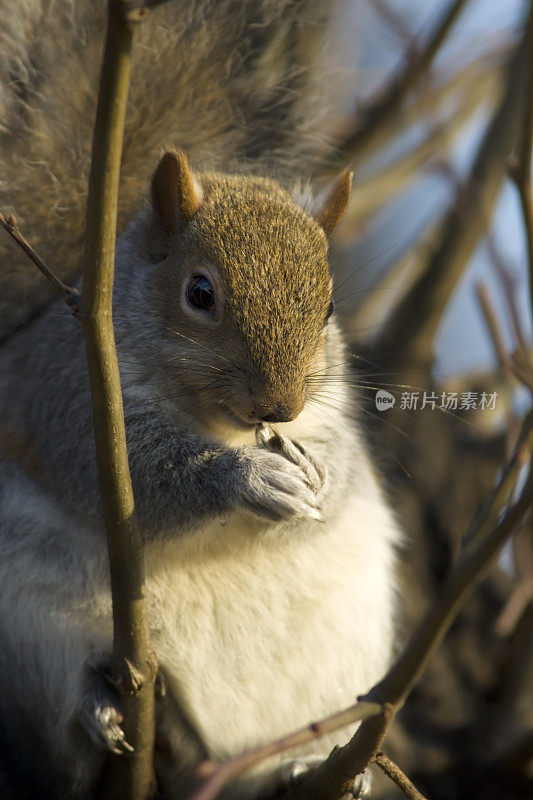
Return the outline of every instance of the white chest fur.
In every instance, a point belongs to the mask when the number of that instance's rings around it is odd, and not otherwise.
[[[375,505],[375,499],[353,497],[336,521],[334,530],[315,522],[305,523],[306,530],[295,532],[295,540],[272,541],[251,528],[249,519],[235,515],[222,524],[219,520],[195,534],[188,542],[147,551],[147,592],[153,629],[153,645],[181,701],[215,756],[223,757],[293,729],[348,705],[379,678],[388,661],[392,640],[391,607],[393,602],[391,541],[396,532],[385,507]]]

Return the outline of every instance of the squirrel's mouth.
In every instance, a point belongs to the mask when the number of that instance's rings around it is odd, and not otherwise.
[[[225,402],[219,404],[218,408],[224,417],[232,423],[232,425],[241,430],[250,430],[255,428],[259,421],[259,420],[244,419],[233,411]]]

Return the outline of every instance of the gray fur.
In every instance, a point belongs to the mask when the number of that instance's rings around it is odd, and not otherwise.
[[[200,756],[224,757],[339,708],[378,679],[385,667],[392,642],[393,554],[397,531],[379,491],[349,407],[349,392],[338,380],[327,391],[339,393],[339,402],[312,415],[313,390],[297,420],[262,430],[259,436],[223,425],[212,432],[190,408],[202,398],[202,372],[194,372],[194,363],[232,374],[234,350],[227,341],[222,351],[163,334],[147,289],[162,267],[151,265],[141,245],[148,220],[145,211],[118,246],[116,308],[119,357],[122,373],[128,448],[138,515],[146,542],[148,601],[154,645],[179,714],[166,714],[159,732],[166,742],[156,763],[171,799],[192,785],[191,768]],[[21,754],[30,740],[45,784],[61,797],[87,797],[106,749],[121,749],[120,708],[108,691],[88,675],[87,664],[99,653],[111,650],[111,614],[105,541],[102,525],[84,350],[80,326],[59,303],[47,315],[11,340],[0,353],[0,392],[5,448],[0,507],[0,630],[2,638],[0,712]],[[320,371],[324,374],[346,360],[341,340],[331,321]],[[228,377],[210,401],[234,396],[236,385]],[[203,669],[209,677],[208,727],[202,700]],[[324,753],[343,733],[300,753]],[[9,450],[12,439],[26,443],[33,457]],[[188,370],[198,388],[178,391]],[[257,780],[234,790],[239,794],[257,791]],[[215,630],[201,620],[216,608]],[[227,725],[228,702],[237,721]],[[255,691],[253,711],[242,710],[250,701]],[[199,583],[192,592],[186,589],[189,580]],[[246,681],[240,671],[249,660]],[[214,594],[204,609],[206,591]],[[204,648],[212,654],[202,663]]]
[[[324,87],[333,95],[324,49],[328,4],[316,0],[173,0],[150,12],[149,19],[140,25],[134,53],[122,165],[118,228],[123,231],[137,211],[162,146],[182,145],[196,164],[242,172],[264,170],[290,181],[309,172],[321,159],[324,148],[323,120],[327,111]],[[38,252],[62,277],[73,281],[78,271],[84,227],[91,141],[104,32],[105,2],[62,0],[0,0],[0,208],[5,215],[14,211],[23,230]],[[54,291],[6,236],[0,237],[0,340],[54,298]]]
[[[203,202],[183,229],[167,237],[155,210],[143,209],[117,243],[115,317],[129,455],[138,515],[145,543],[146,594],[153,646],[165,677],[166,695],[158,700],[156,769],[168,800],[179,800],[195,784],[194,767],[202,758],[225,758],[342,708],[379,679],[387,665],[393,643],[394,551],[399,535],[362,441],[344,367],[346,353],[334,320],[324,326],[331,293],[325,232],[274,180],[245,176],[253,159],[261,172],[269,161],[275,174],[294,174],[295,143],[304,122],[298,98],[307,84],[292,58],[309,22],[322,17],[323,2],[217,2],[173,3],[147,27],[137,51],[143,86],[134,89],[126,144],[122,225],[146,191],[160,143],[170,134],[212,165],[228,162],[239,177],[207,172],[193,176]],[[27,765],[18,778],[35,796],[79,800],[92,796],[106,750],[123,749],[118,701],[91,666],[112,650],[112,619],[106,544],[101,514],[89,387],[81,328],[58,302],[39,319],[9,339],[0,352],[0,726],[5,759]],[[1,196],[11,198],[38,249],[66,274],[75,263],[82,213],[99,25],[92,4],[28,0],[14,7],[5,0],[2,60],[3,151]],[[5,332],[44,298],[32,271],[30,285],[14,251],[5,249],[0,259],[11,271],[2,308],[13,307]],[[216,288],[218,315],[209,318],[186,303],[189,277],[208,273]],[[285,770],[282,756],[232,786],[232,795],[254,795]],[[322,756],[351,733],[343,730],[288,757]],[[42,209],[62,216],[34,238]],[[260,121],[265,112],[280,141],[273,146]],[[153,70],[144,66],[160,44],[162,53]],[[271,422],[256,437],[256,422],[267,412]],[[63,56],[70,67],[68,76],[55,67]],[[23,133],[15,144],[13,130],[22,123]]]

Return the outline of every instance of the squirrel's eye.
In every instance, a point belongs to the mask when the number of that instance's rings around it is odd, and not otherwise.
[[[215,305],[215,295],[213,287],[210,282],[205,276],[198,275],[191,278],[187,288],[187,299],[193,307],[209,312],[214,311]]]
[[[332,297],[326,316],[326,321],[330,318],[333,313],[335,309],[335,302]]]

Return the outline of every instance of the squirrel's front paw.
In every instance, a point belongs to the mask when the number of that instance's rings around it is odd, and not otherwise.
[[[267,426],[260,426],[256,432],[256,440],[259,446],[267,449],[273,453],[277,453],[296,465],[302,470],[310,487],[320,498],[325,486],[327,475],[326,467],[306,448],[299,442],[275,431]]]
[[[245,484],[241,498],[242,505],[257,514],[273,521],[281,521],[293,518],[311,518],[322,522],[320,497],[325,478],[324,470],[300,445],[293,441],[273,433],[269,430],[262,429],[258,434],[259,447],[249,448],[247,452],[247,464]]]
[[[104,661],[101,665],[91,658],[91,662],[87,665],[88,679],[81,707],[80,720],[85,730],[96,745],[116,754],[121,754],[134,751],[127,741],[121,726],[123,719],[116,693],[108,681]]]

